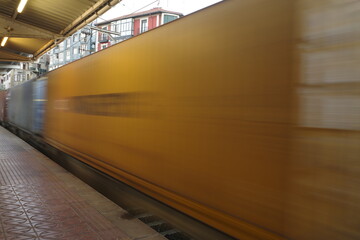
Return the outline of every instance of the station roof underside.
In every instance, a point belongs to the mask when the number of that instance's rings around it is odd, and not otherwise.
[[[17,6],[21,0],[0,0],[0,40],[7,35],[9,38],[5,46],[0,48],[0,66],[7,66],[9,62],[29,61],[34,60],[52,48],[57,44],[87,24],[88,24],[122,0],[28,0],[25,8],[22,13],[17,13]]]

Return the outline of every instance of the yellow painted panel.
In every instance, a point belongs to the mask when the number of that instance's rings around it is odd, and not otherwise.
[[[68,152],[162,201],[235,237],[245,239],[282,239],[283,228],[287,162],[289,158],[292,90],[292,2],[284,0],[269,1],[265,0],[237,1],[229,0],[215,6],[134,38],[51,72],[49,76],[49,84],[46,135],[47,139]],[[97,104],[105,104],[108,94],[118,94],[119,102],[126,110],[117,109],[119,116],[112,115],[113,110],[110,106],[101,113]],[[94,98],[104,102],[95,103]]]

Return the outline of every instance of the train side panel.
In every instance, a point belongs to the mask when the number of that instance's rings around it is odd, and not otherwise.
[[[129,40],[49,73],[48,94],[45,134],[47,141],[65,151],[163,202],[237,238],[244,239],[281,239],[283,232],[287,163],[289,159],[292,87],[292,1],[282,0],[271,1],[263,0],[233,1],[229,0]]]
[[[289,161],[289,185],[287,203],[286,235],[290,239],[324,239],[341,240],[360,239],[360,67],[360,1],[338,1],[324,0],[320,1],[298,0],[296,7],[296,24],[298,28],[296,35],[298,43],[295,50],[298,67],[298,72],[296,82],[296,100],[292,140],[292,155]]]
[[[32,130],[33,115],[32,104],[33,96],[32,81],[28,81],[14,87],[9,90],[8,113],[8,118],[10,123],[19,127],[25,130],[30,131]]]
[[[33,122],[32,131],[35,133],[40,134],[43,132],[44,118],[45,109],[46,103],[47,79],[48,78],[44,77],[33,82],[33,100],[32,98],[33,106]]]
[[[7,121],[7,92],[6,90],[2,90],[1,92],[0,90],[0,122],[2,122],[3,123]]]

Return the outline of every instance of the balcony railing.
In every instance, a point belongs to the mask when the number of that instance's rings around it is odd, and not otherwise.
[[[110,40],[106,37],[102,38],[100,38],[99,41],[100,43],[104,43],[109,41]]]

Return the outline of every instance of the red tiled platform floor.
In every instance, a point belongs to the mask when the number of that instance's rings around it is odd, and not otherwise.
[[[0,126],[0,239],[6,240],[39,239],[82,239],[86,240],[99,239],[117,239],[121,240],[130,239],[163,239],[151,230],[141,230],[136,226],[127,222],[120,217],[124,211],[120,208],[99,194],[27,144]],[[125,233],[126,227],[130,227],[130,234]],[[115,221],[120,219],[120,223]]]

